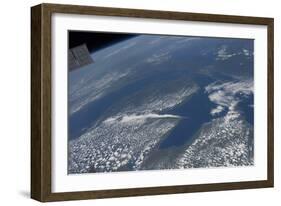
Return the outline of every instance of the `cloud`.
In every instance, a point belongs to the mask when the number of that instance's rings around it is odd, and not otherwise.
[[[254,53],[247,49],[242,49],[243,54],[246,56],[252,56],[253,54]]]
[[[78,84],[77,88],[74,89],[76,90],[70,92],[69,99],[73,102],[70,106],[70,114],[72,114],[78,111],[83,108],[83,107],[89,103],[94,101],[104,96],[109,88],[111,88],[113,84],[117,82],[119,80],[129,75],[130,73],[129,71],[126,71],[122,72],[113,72],[109,74],[105,74],[104,76],[99,79],[82,79],[80,84]]]
[[[121,120],[122,124],[123,123],[139,120],[145,119],[143,120],[150,119],[157,119],[170,118],[177,119],[181,118],[180,116],[176,115],[172,115],[166,114],[162,115],[156,114],[150,113],[152,114],[136,115],[124,116]]]
[[[214,116],[214,115],[218,114],[224,110],[224,107],[223,107],[219,105],[220,106],[218,106],[215,108],[211,110],[210,114]]]
[[[150,114],[146,114],[136,115],[136,114],[120,116],[115,117],[111,117],[105,120],[104,123],[111,123],[117,121],[120,123],[131,123],[140,122],[144,122],[148,119],[167,119],[165,118],[179,119],[183,118],[183,117],[176,115],[166,114],[162,114],[148,113]]]
[[[152,57],[147,58],[146,61],[148,63],[155,64],[157,64],[155,65],[160,64],[167,61],[171,59],[171,56],[169,52],[167,51],[163,52],[160,52],[162,53],[152,55]]]
[[[209,99],[216,104],[217,104],[217,107],[211,110],[210,114],[213,115],[219,114],[221,112],[226,108],[230,111],[234,111],[237,104],[241,101],[241,97],[237,96],[237,94],[244,95],[249,95],[254,92],[253,91],[253,81],[251,80],[245,80],[247,81],[231,82],[222,83],[218,82],[215,82],[205,87],[205,91],[210,94],[208,95]]]
[[[216,54],[217,55],[216,60],[221,60],[223,61],[228,59],[234,56],[244,55],[245,56],[249,59],[252,55],[253,57],[253,52],[250,50],[244,48],[241,50],[235,53],[229,53],[228,48],[226,45],[224,45],[220,47]]]
[[[228,59],[238,54],[233,53],[231,54],[227,52],[227,47],[228,46],[224,45],[218,50],[216,60],[223,60],[223,61]]]
[[[127,41],[125,45],[124,45],[124,42],[122,42],[122,46],[123,44],[124,46],[121,47],[121,48],[116,49],[110,53],[105,56],[105,58],[107,58],[120,53],[121,52],[125,51],[130,48],[136,45],[136,42],[133,42],[127,43]]]
[[[76,173],[99,172],[108,172],[117,171],[121,168],[127,165],[129,170],[137,170],[141,169],[145,158],[159,143],[163,138],[163,136],[173,129],[177,125],[178,121],[152,121],[145,125],[141,122],[138,122],[150,118],[176,118],[175,115],[168,114],[164,115],[151,114],[135,115],[137,114],[112,117],[107,119],[107,123],[96,124],[81,136],[69,142],[69,163],[68,172],[72,174]]]

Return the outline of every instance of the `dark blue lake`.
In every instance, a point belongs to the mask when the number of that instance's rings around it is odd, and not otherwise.
[[[215,107],[216,105],[210,101],[207,94],[204,89],[205,86],[212,82],[212,79],[204,76],[198,76],[194,78],[197,84],[200,86],[200,90],[196,93],[187,101],[181,105],[170,111],[169,112],[176,115],[182,116],[183,118],[178,124],[172,131],[166,139],[161,142],[160,148],[167,148],[171,146],[179,146],[190,140],[195,133],[199,130],[203,123],[209,122],[212,117],[210,114],[211,109]]]
[[[195,134],[202,125],[204,123],[210,121],[212,117],[210,114],[211,109],[215,106],[213,103],[209,101],[207,94],[206,95],[202,89],[191,97],[192,98],[181,106],[173,110],[172,114],[178,115],[183,117],[183,118],[164,141],[161,143],[160,148],[166,148],[172,146],[178,146],[183,144]]]
[[[242,97],[243,101],[239,102],[238,107],[238,109],[240,109],[244,115],[242,115],[246,118],[244,119],[253,126],[254,124],[254,96],[252,93],[251,95],[244,97]]]

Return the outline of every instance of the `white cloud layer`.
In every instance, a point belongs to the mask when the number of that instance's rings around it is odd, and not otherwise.
[[[104,123],[112,123],[116,121],[119,121],[121,123],[130,123],[142,121],[146,121],[148,119],[158,119],[169,118],[178,119],[182,118],[181,116],[168,114],[162,114],[149,113],[151,114],[147,114],[135,115],[137,114],[129,115],[119,116],[115,117],[111,117],[105,120]]]
[[[234,111],[236,106],[240,101],[240,97],[237,96],[237,94],[244,95],[249,95],[254,92],[253,91],[253,81],[251,80],[244,80],[246,81],[232,82],[221,83],[219,82],[215,82],[205,87],[205,92],[209,93],[209,97],[210,101],[211,101],[218,105],[217,107],[212,110],[211,109],[210,115],[214,115],[218,114],[224,110],[227,109],[230,111]]]

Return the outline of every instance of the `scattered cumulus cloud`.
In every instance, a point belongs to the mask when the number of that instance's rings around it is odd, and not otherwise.
[[[218,114],[224,110],[224,107],[220,105],[217,106],[217,107],[211,110],[211,115],[213,115],[213,116],[217,114]]]
[[[240,97],[236,95],[249,95],[254,92],[253,91],[253,81],[251,80],[245,80],[247,81],[231,82],[224,82],[226,83],[215,82],[205,87],[205,91],[209,94],[209,99],[216,104],[217,104],[217,107],[211,110],[210,114],[212,115],[216,115],[223,111],[223,110],[227,109],[230,111],[234,111],[236,106],[240,101]]]
[[[224,45],[218,50],[216,60],[223,60],[223,61],[228,59],[236,55],[237,54],[231,53],[231,54],[227,52],[227,47],[228,46]]]
[[[226,46],[228,45],[224,45],[220,47],[216,54],[217,56],[216,55],[216,60],[220,60],[224,61],[229,59],[235,56],[242,55],[247,56],[245,57],[249,58],[254,54],[248,49],[243,48],[243,49],[235,53],[229,51],[228,47]]]

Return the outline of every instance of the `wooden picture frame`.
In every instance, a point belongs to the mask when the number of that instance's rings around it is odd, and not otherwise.
[[[101,198],[149,195],[213,191],[241,189],[260,188],[273,187],[274,181],[274,146],[273,142],[274,128],[274,108],[273,57],[274,59],[273,50],[274,22],[272,18],[251,17],[207,14],[146,10],[126,9],[70,5],[48,4],[41,4],[31,8],[31,198],[44,202],[55,201],[75,200]],[[51,56],[51,33],[52,25],[51,18],[54,13],[106,16],[135,18],[158,19],[177,20],[197,22],[215,22],[235,24],[256,25],[262,25],[267,27],[267,105],[268,103],[267,112],[267,176],[266,180],[204,184],[178,185],[136,188],[97,190],[94,191],[52,192],[52,163],[51,152],[52,118],[51,107],[52,103]]]

